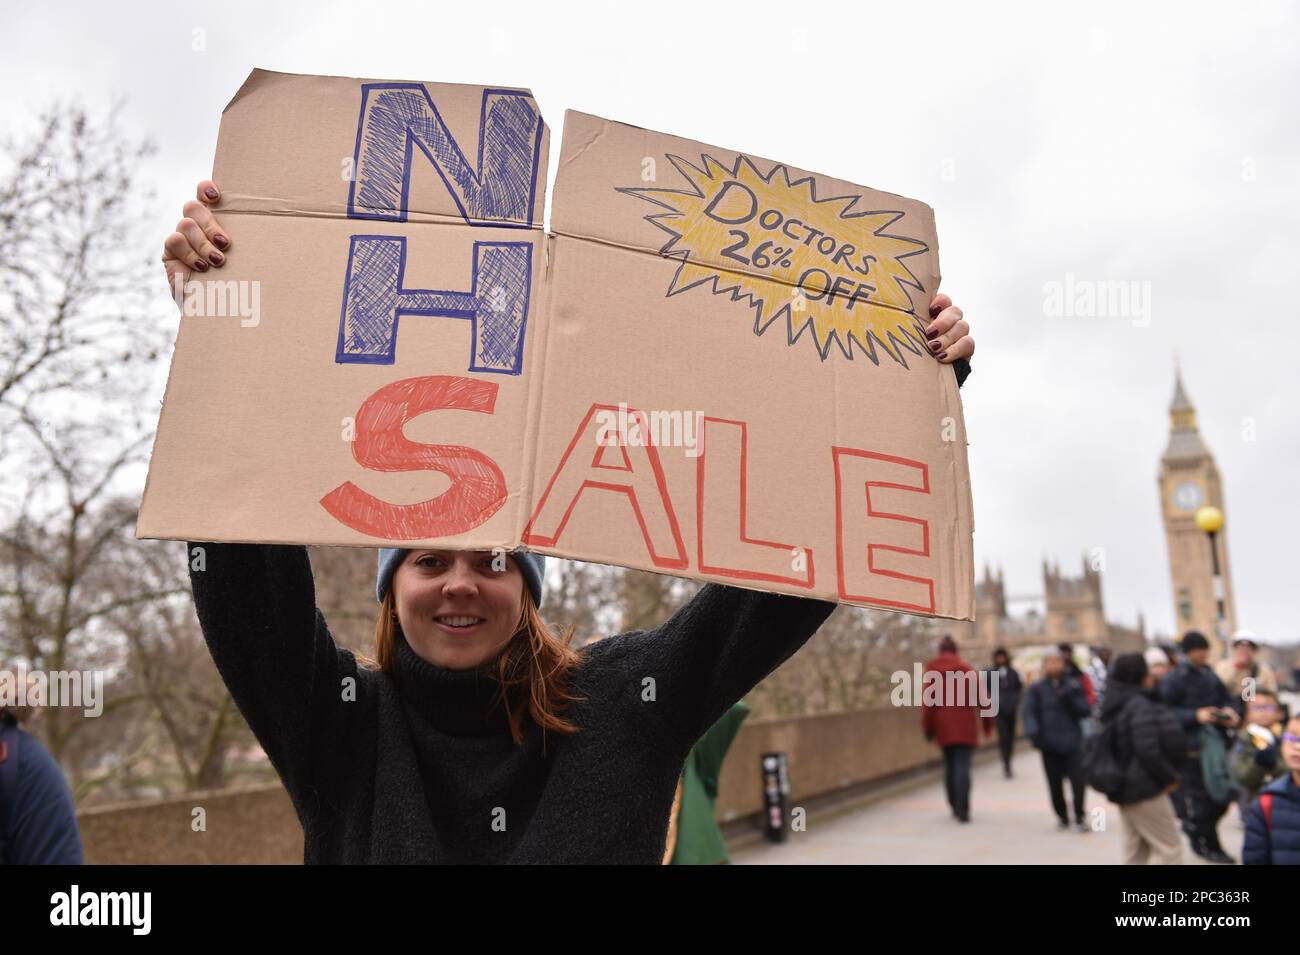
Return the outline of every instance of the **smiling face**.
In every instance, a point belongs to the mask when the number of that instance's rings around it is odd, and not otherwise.
[[[497,657],[520,627],[524,599],[524,578],[512,557],[489,551],[412,550],[394,573],[392,586],[396,610],[403,634],[414,653],[429,663],[452,670],[473,669]]]

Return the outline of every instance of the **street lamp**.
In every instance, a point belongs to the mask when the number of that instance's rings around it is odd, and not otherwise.
[[[1217,606],[1218,632],[1221,645],[1226,656],[1227,650],[1227,629],[1225,607],[1225,591],[1219,562],[1216,536],[1223,528],[1225,521],[1222,511],[1216,507],[1204,506],[1197,510],[1195,517],[1196,526],[1208,535],[1211,553],[1214,594]]]

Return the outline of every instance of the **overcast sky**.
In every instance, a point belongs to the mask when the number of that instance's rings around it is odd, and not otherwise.
[[[227,0],[217,5],[62,3],[60,15],[38,5],[7,5],[0,17],[0,119],[11,131],[56,95],[100,106],[123,95],[130,131],[154,138],[160,149],[148,176],[158,187],[158,244],[210,168],[221,110],[251,69],[531,87],[558,143],[564,109],[571,108],[748,152],[926,201],[937,210],[944,289],[967,311],[979,348],[964,392],[974,490],[976,563],[1002,565],[1014,594],[1039,594],[1044,556],[1076,575],[1085,553],[1103,547],[1108,617],[1173,632],[1173,610],[1155,474],[1167,434],[1175,352],[1226,485],[1228,536],[1241,624],[1272,640],[1296,639],[1295,578],[1286,568],[1300,534],[1300,511],[1293,496],[1300,441],[1291,277],[1300,258],[1300,19],[1290,3],[1078,3],[1066,14],[1055,4],[555,4],[499,2],[451,6],[425,2],[273,3]],[[1049,316],[1045,288],[1072,275],[1078,281],[1134,282],[1151,310],[1120,317]]]

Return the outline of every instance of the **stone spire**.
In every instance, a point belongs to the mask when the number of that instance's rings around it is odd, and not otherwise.
[[[1208,456],[1209,452],[1200,437],[1197,424],[1195,409],[1187,395],[1181,376],[1181,370],[1175,365],[1175,389],[1169,411],[1170,417],[1170,439],[1164,455],[1165,460],[1197,458]]]

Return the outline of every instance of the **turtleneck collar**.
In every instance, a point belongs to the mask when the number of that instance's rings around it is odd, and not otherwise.
[[[491,665],[463,671],[450,670],[425,661],[416,654],[400,631],[395,632],[395,676],[404,705],[409,711],[422,717],[442,732],[456,736],[485,736],[510,732],[506,709],[498,702],[499,685]]]

